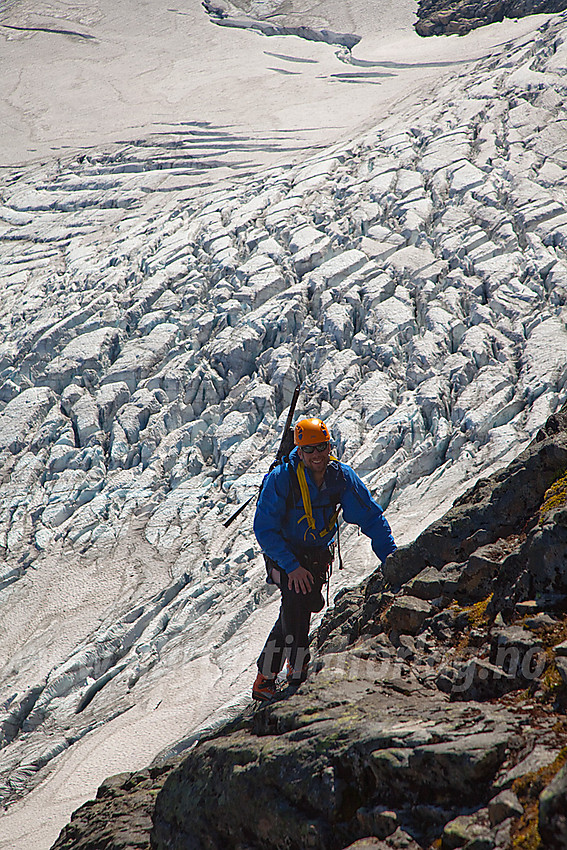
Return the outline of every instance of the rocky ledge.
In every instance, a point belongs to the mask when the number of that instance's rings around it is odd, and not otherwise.
[[[517,18],[535,14],[552,14],[565,10],[567,6],[566,0],[490,0],[486,2],[479,0],[420,0],[417,12],[418,20],[415,26],[417,33],[422,36],[459,34],[463,35],[478,27],[501,21],[505,18]]]
[[[233,722],[174,761],[107,780],[96,798],[77,811],[52,850],[109,850],[120,847],[180,850],[227,847],[243,850],[255,848],[385,850],[522,848],[556,850],[567,847],[567,639],[567,409],[565,405],[540,431],[530,446],[507,468],[479,482],[410,545],[400,549],[360,587],[340,594],[317,631],[314,670],[308,682],[267,706],[249,708]]]

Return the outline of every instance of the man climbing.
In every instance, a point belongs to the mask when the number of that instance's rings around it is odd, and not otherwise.
[[[292,685],[306,680],[309,661],[308,641],[311,613],[321,611],[325,603],[321,591],[330,574],[339,511],[342,507],[344,521],[358,525],[363,533],[371,539],[373,551],[382,562],[396,549],[391,530],[378,503],[374,501],[366,486],[351,468],[330,455],[330,432],[320,418],[301,419],[294,428],[294,450],[266,476],[258,502],[254,522],[254,532],[265,556],[269,582],[277,583],[281,592],[281,605],[278,619],[273,627],[258,661],[258,674],[253,686],[253,699],[269,701],[276,692],[276,677],[288,660],[287,680]]]

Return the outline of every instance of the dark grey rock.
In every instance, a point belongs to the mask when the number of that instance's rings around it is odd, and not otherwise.
[[[397,651],[398,657],[408,660],[413,660],[416,655],[416,647],[415,640],[412,635],[407,634],[403,634],[398,637],[399,645]]]
[[[510,547],[501,541],[480,547],[470,555],[460,572],[455,589],[455,594],[460,601],[471,603],[485,599],[491,591],[492,581],[504,559],[509,553]]]
[[[461,815],[446,824],[442,835],[441,850],[457,850],[457,848],[470,848],[475,847],[479,850],[492,850],[494,843],[490,835],[486,810],[481,810],[469,815]]]
[[[466,704],[450,705],[435,691],[393,696],[388,687],[369,686],[374,676],[370,665],[359,669],[356,680],[339,680],[324,668],[295,695],[256,712],[251,725],[197,746],[168,778],[157,801],[153,839],[156,850],[167,846],[170,850],[204,843],[204,835],[215,846],[234,846],[244,842],[251,847],[276,847],[276,835],[285,833],[289,848],[311,847],[333,850],[346,846],[349,835],[354,841],[370,819],[379,819],[381,829],[392,829],[396,822],[384,811],[397,812],[411,800],[416,804],[428,802],[433,786],[437,803],[447,806],[475,805],[480,790],[496,775],[515,731],[512,715],[496,706],[482,706],[474,722]],[[251,839],[251,823],[257,838]],[[223,800],[220,810],[214,801]],[[353,811],[352,800],[360,801]],[[477,731],[490,726],[491,732]]]
[[[492,663],[501,668],[504,672],[528,681],[532,680],[542,674],[546,661],[540,639],[527,629],[517,626],[510,626],[500,629],[494,630],[491,636],[491,646],[490,659]]]
[[[401,828],[398,828],[393,834],[383,841],[375,836],[362,838],[349,845],[343,850],[422,850],[410,835]]]
[[[529,629],[538,630],[544,630],[558,625],[559,621],[554,617],[545,612],[541,612],[533,616],[526,618],[524,622],[526,627]]]
[[[451,686],[450,694],[453,699],[464,700],[483,700],[497,698],[518,689],[526,686],[526,680],[520,675],[505,672],[500,668],[483,659],[477,658],[472,658],[456,669],[456,673]]]
[[[475,837],[467,841],[467,842],[464,846],[464,850],[492,850],[496,847],[494,838],[489,834],[483,834]]]
[[[439,575],[441,582],[442,593],[447,599],[453,601],[455,598],[465,563],[450,562],[442,567],[439,571]]]
[[[155,796],[172,766],[148,769],[137,773],[124,773],[106,779],[99,789],[95,800],[87,802],[73,814],[71,821],[62,831],[53,846],[51,850],[96,850],[120,848],[129,848],[129,850],[150,850],[150,834]]]
[[[488,805],[488,813],[491,826],[495,826],[501,823],[508,818],[521,816],[524,810],[515,793],[510,790],[504,790],[491,800]]]
[[[564,766],[540,795],[539,804],[539,830],[543,846],[548,850],[565,850],[567,846],[567,766]]]
[[[399,633],[412,635],[417,633],[426,619],[430,616],[433,610],[431,604],[421,599],[410,596],[400,596],[393,603],[387,612],[385,616],[386,621],[390,628],[394,629]]]
[[[356,815],[362,830],[367,832],[372,835],[382,839],[386,838],[394,833],[398,827],[398,817],[396,812],[386,809],[382,805],[370,808],[362,807],[356,811]]]
[[[563,656],[558,656],[556,659],[555,664],[564,684],[567,685],[567,657]]]
[[[442,591],[442,584],[441,573],[436,569],[432,567],[428,567],[422,571],[406,585],[405,589],[409,595],[426,600],[433,600],[439,597]]]
[[[554,436],[546,437],[546,430],[542,429],[543,440],[536,440],[507,468],[479,481],[457,500],[444,517],[434,523],[409,546],[399,548],[367,582],[366,594],[370,595],[382,589],[385,580],[394,588],[399,588],[430,566],[442,571],[448,565],[452,565],[452,578],[458,581],[460,573],[453,565],[466,563],[466,559],[480,547],[505,540],[527,524],[538,512],[545,492],[567,466],[567,435],[562,431]],[[494,580],[497,588],[510,589],[518,580],[526,559],[533,559],[533,569],[529,568],[512,606],[528,597],[532,584],[537,592],[547,592],[556,575],[561,576],[567,562],[563,529],[558,528],[553,513],[549,516],[549,525],[535,531],[518,550],[500,562]],[[540,575],[542,561],[546,565],[544,575]],[[481,544],[477,535],[479,530],[483,531]],[[442,591],[450,595],[451,587]],[[550,547],[545,555],[544,546]]]
[[[317,647],[324,647],[329,651],[339,651],[347,647],[358,634],[358,625],[360,618],[360,608],[364,601],[364,597],[359,587],[342,593],[335,598],[333,607],[326,612],[317,633]],[[369,611],[378,608],[378,601],[375,605],[369,603]]]
[[[415,26],[417,33],[422,36],[459,34],[463,35],[475,28],[501,21],[505,18],[517,18],[532,14],[555,13],[567,8],[566,0],[490,0],[486,3],[479,0],[464,3],[457,0],[420,0],[418,8],[418,21]]]
[[[516,764],[500,776],[498,778],[494,785],[494,789],[502,789],[509,788],[515,780],[527,774],[536,772],[547,766],[552,764],[555,760],[559,753],[559,749],[539,744],[535,744],[537,745],[523,758]]]

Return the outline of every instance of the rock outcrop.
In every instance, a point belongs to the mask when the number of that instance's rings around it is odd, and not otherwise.
[[[553,14],[567,9],[567,0],[490,0],[490,2],[478,2],[467,0],[419,0],[417,14],[418,20],[414,27],[419,35],[423,36],[459,34],[463,35],[478,27],[501,21],[505,18],[517,18],[537,14]]]
[[[53,849],[122,847],[130,817],[136,824],[145,812],[145,826],[133,847],[178,850],[218,847],[341,850],[346,847],[405,848],[564,848],[567,674],[563,660],[567,653],[567,408],[550,419],[534,441],[510,467],[475,485],[441,520],[393,556],[360,587],[340,595],[316,634],[317,650],[310,679],[295,692],[288,688],[274,704],[244,711],[240,717],[173,763],[158,764],[148,772],[114,779],[100,790],[97,800],[80,809]],[[98,822],[112,788],[120,788],[114,825],[101,834]],[[539,555],[542,534],[550,554],[547,564]]]

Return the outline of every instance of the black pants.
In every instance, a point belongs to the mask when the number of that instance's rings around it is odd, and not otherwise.
[[[268,678],[275,678],[283,667],[287,658],[298,679],[302,668],[310,661],[309,644],[309,634],[311,614],[323,610],[324,601],[321,591],[328,578],[332,557],[332,551],[328,549],[320,549],[310,553],[302,553],[298,558],[302,566],[310,571],[314,579],[311,591],[305,594],[288,588],[288,573],[279,568],[276,563],[266,558],[267,567],[269,571],[274,567],[280,571],[281,606],[278,618],[271,631],[257,663],[259,671]]]

